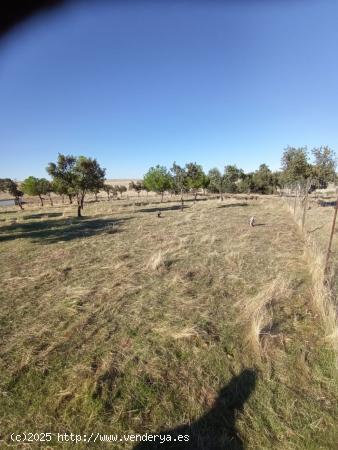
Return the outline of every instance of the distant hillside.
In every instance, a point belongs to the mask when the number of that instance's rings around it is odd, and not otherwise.
[[[128,187],[129,183],[132,181],[136,182],[141,180],[133,178],[128,178],[130,179],[107,179],[106,182],[107,184],[116,185],[116,184],[120,185],[124,185]]]

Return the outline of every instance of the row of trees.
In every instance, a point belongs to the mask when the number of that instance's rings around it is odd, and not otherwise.
[[[83,209],[85,196],[88,192],[97,193],[104,188],[105,174],[105,169],[101,168],[96,159],[88,158],[83,156],[75,157],[71,155],[67,155],[59,154],[56,162],[49,163],[46,169],[48,174],[51,176],[51,181],[44,178],[38,178],[31,176],[25,179],[21,185],[19,190],[17,183],[9,179],[0,179],[0,190],[8,193],[13,196],[22,209],[20,198],[24,193],[31,196],[38,196],[43,207],[44,196],[48,194],[51,204],[53,204],[51,193],[53,192],[62,196],[68,195],[71,204],[76,198],[78,216],[81,217],[81,210]]]
[[[253,193],[268,194],[273,193],[282,186],[295,184],[309,186],[311,190],[326,187],[328,183],[336,180],[336,156],[333,150],[326,146],[312,149],[312,161],[306,147],[297,148],[288,147],[284,150],[281,161],[281,170],[272,172],[266,164],[261,164],[257,171],[246,173],[235,165],[226,165],[223,172],[216,168],[211,169],[208,174],[204,173],[202,166],[194,162],[188,163],[184,166],[179,166],[175,161],[169,171],[166,167],[158,165],[149,169],[142,181],[130,182],[129,189],[135,190],[139,195],[142,190],[158,192],[162,197],[166,191],[180,196],[183,210],[183,194],[188,192],[193,193],[195,200],[201,190],[219,194],[222,200],[224,193]],[[109,200],[111,195],[115,198],[119,192],[121,196],[128,189],[122,185],[110,185],[105,182],[105,169],[101,168],[96,159],[59,154],[56,162],[49,163],[46,169],[52,179],[30,177],[26,178],[19,188],[16,182],[10,179],[0,179],[0,191],[5,191],[15,198],[17,204],[22,208],[20,199],[24,193],[31,196],[38,196],[43,207],[44,195],[48,197],[53,206],[52,192],[63,196],[68,196],[70,203],[76,200],[79,217],[84,205],[85,195],[90,192],[96,196],[102,189],[106,192]]]
[[[329,182],[336,182],[336,172],[337,160],[335,152],[327,146],[311,149],[312,158],[311,162],[308,151],[306,147],[295,148],[293,147],[288,147],[283,153],[281,161],[282,171],[280,176],[281,180],[281,184],[305,184],[309,181],[311,181],[311,189],[325,189]]]
[[[0,191],[7,192],[15,198],[15,202],[22,208],[20,199],[24,194],[39,197],[42,206],[44,206],[44,199],[47,195],[52,206],[53,206],[53,200],[51,193],[59,194],[64,200],[64,196],[68,196],[71,205],[76,200],[78,216],[81,217],[81,212],[84,206],[84,200],[87,193],[93,193],[97,200],[97,195],[102,189],[106,192],[109,200],[111,194],[114,198],[119,194],[123,197],[123,193],[127,191],[127,187],[123,185],[111,185],[105,183],[105,169],[102,169],[96,159],[88,158],[83,156],[77,157],[70,155],[59,154],[56,162],[49,163],[46,169],[47,173],[51,176],[51,180],[30,176],[22,182],[19,189],[17,183],[10,179],[0,179]]]
[[[223,193],[250,193],[271,194],[284,185],[297,184],[305,185],[310,180],[312,190],[319,188],[326,188],[329,182],[335,181],[336,175],[336,157],[334,151],[327,147],[314,148],[312,151],[313,161],[311,161],[306,147],[301,148],[287,147],[284,151],[281,162],[282,170],[273,172],[266,164],[261,164],[257,171],[246,173],[235,165],[226,165],[223,173],[217,168],[213,168],[206,175],[201,166],[195,163],[189,163],[182,167],[174,163],[169,170],[163,166],[151,167],[144,177],[143,182],[145,188],[163,195],[166,190],[180,195],[183,201],[183,192],[194,192],[195,198],[200,190],[218,193],[223,200]]]

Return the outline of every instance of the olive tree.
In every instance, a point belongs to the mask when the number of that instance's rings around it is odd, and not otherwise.
[[[316,187],[322,188],[326,188],[329,182],[335,181],[336,175],[336,170],[337,160],[335,152],[327,146],[316,148],[312,148],[312,153],[314,160],[313,168],[312,173],[313,180],[315,181]]]
[[[181,197],[181,211],[183,211],[184,205],[184,199],[183,194],[187,191],[188,187],[187,182],[187,174],[186,169],[180,166],[174,162],[172,168],[170,169],[172,182],[171,183],[171,187],[176,195],[180,193]]]
[[[127,191],[127,187],[123,185],[119,185],[118,184],[117,189],[121,196],[121,198],[123,197],[123,193]]]
[[[138,196],[138,198],[141,192],[144,188],[143,182],[137,181],[136,183],[133,181],[132,180],[129,184],[129,189],[131,190],[135,190],[137,192]]]
[[[110,198],[110,194],[113,193],[114,189],[114,187],[112,185],[108,184],[104,184],[102,189],[106,192],[108,199],[109,202]]]
[[[244,173],[242,169],[240,169],[235,165],[226,165],[224,169],[224,191],[226,192],[233,193],[238,191],[238,187],[237,185],[240,181],[240,180],[244,178]]]
[[[161,200],[163,203],[163,196],[165,191],[169,190],[172,185],[172,178],[166,167],[158,165],[150,168],[148,172],[144,176],[143,181],[144,185],[149,191],[153,191],[161,194]]]
[[[224,182],[224,177],[221,173],[218,168],[212,168],[214,169],[210,169],[208,173],[208,177],[210,181],[209,185],[209,189],[213,192],[217,192],[220,194],[220,198],[223,202]]]
[[[103,188],[105,177],[105,169],[101,168],[97,160],[83,156],[75,157],[72,155],[65,155],[59,154],[58,159],[56,163],[48,163],[47,171],[53,178],[53,180],[62,180],[71,191],[75,193],[77,200],[77,211],[78,217],[81,217],[81,210],[83,209],[85,196],[88,192],[95,192],[95,191]]]
[[[290,146],[285,149],[283,153],[281,162],[282,170],[282,177],[284,182],[289,184],[292,183],[304,183],[311,175],[311,166],[308,159],[308,153],[306,147],[296,148]]]
[[[18,186],[16,182],[9,178],[4,178],[6,179],[0,179],[0,191],[5,192],[14,197],[15,204],[19,206],[21,210],[22,208],[23,210],[21,199],[24,193],[20,190],[19,191]]]
[[[68,196],[69,200],[69,203],[72,204],[74,195],[76,195],[76,192],[69,186],[67,184],[64,180],[60,179],[53,179],[51,183],[53,192],[61,196],[62,200],[62,203],[64,203],[64,195]]]
[[[30,176],[24,180],[21,187],[24,193],[30,196],[38,196],[40,200],[41,206],[44,206],[43,199],[44,201],[43,195],[49,195],[51,203],[53,206],[52,200],[50,196],[50,192],[52,191],[52,185],[47,179],[43,178],[37,178],[33,176]]]
[[[190,163],[186,164],[186,179],[187,187],[193,192],[194,196],[194,204],[196,201],[196,197],[197,199],[198,192],[203,186],[205,182],[205,175],[201,165],[199,165],[195,162],[196,163]]]

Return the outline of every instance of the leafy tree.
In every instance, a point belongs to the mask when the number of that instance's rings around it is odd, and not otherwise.
[[[117,185],[117,189],[121,196],[122,199],[123,193],[127,191],[127,187],[123,185],[119,185],[118,187]]]
[[[196,199],[198,194],[198,190],[202,188],[205,180],[205,175],[201,165],[199,165],[195,162],[196,163],[190,163],[186,164],[186,182],[188,189],[189,189],[193,192],[194,196],[194,202],[196,202]]]
[[[238,184],[238,191],[242,193],[246,193],[255,192],[255,186],[253,178],[254,178],[254,173],[252,172],[248,173],[243,175],[245,176],[243,176]]]
[[[119,187],[118,185],[114,185],[112,191],[113,198],[117,198],[118,196],[119,191]]]
[[[281,162],[283,172],[282,175],[283,182],[288,183],[304,183],[311,175],[311,166],[309,163],[308,158],[307,147],[296,148],[288,146],[284,151]]]
[[[129,184],[129,189],[131,190],[135,190],[137,192],[138,196],[138,198],[141,192],[144,188],[143,182],[137,181],[136,183],[133,181],[132,180]]]
[[[70,204],[74,203],[73,202],[73,196],[77,194],[70,188],[64,180],[57,178],[59,179],[54,178],[51,183],[53,192],[61,196],[62,200],[62,204],[64,201],[64,196],[67,195],[69,199]]]
[[[142,180],[143,190],[145,190],[147,194],[147,197],[150,191],[148,187],[144,185],[144,183]]]
[[[335,152],[327,146],[312,149],[312,153],[314,158],[314,162],[312,174],[315,184],[315,186],[321,189],[325,189],[329,182],[335,181],[336,170],[337,160]]]
[[[77,157],[70,155],[65,155],[59,154],[58,157],[57,163],[50,163],[47,168],[47,172],[53,177],[53,180],[60,180],[65,183],[68,189],[76,194],[78,206],[78,217],[81,217],[81,211],[84,205],[84,199],[87,192],[92,192],[103,187],[105,179],[105,169],[101,168],[96,159],[88,158],[83,156]]]
[[[21,198],[24,194],[21,190],[18,189],[18,186],[16,182],[11,179],[7,178],[3,179],[0,179],[0,191],[5,192],[14,197],[15,201],[15,204],[19,206],[21,210],[22,209],[23,209],[22,205]]]
[[[110,194],[113,193],[114,189],[114,186],[113,186],[109,184],[104,184],[103,186],[103,190],[107,193],[108,201],[110,200]]]
[[[180,166],[174,162],[172,168],[170,169],[171,175],[171,187],[172,191],[176,194],[180,194],[181,196],[181,211],[183,211],[184,207],[184,199],[183,194],[187,191],[188,187],[187,173],[186,169]]]
[[[95,201],[98,202],[98,195],[100,191],[100,189],[96,187],[96,188],[93,189],[92,193],[93,193],[95,197]],[[103,186],[102,187],[103,189]]]
[[[282,187],[282,173],[279,171],[275,171],[273,172],[272,173],[272,183],[276,191],[277,187]]]
[[[42,206],[44,206],[43,199],[42,195],[49,195],[52,205],[52,201],[49,193],[52,191],[52,185],[47,179],[43,178],[38,178],[31,176],[24,180],[21,186],[24,193],[30,196],[38,196],[40,200]]]
[[[40,181],[42,193],[42,195],[48,195],[50,202],[51,206],[53,206],[53,202],[51,194],[53,191],[53,183],[50,181],[44,178],[41,178]]]
[[[253,186],[254,192],[263,194],[267,194],[272,193],[274,189],[272,172],[266,164],[261,164],[258,170],[254,172],[253,177]]]
[[[161,200],[163,203],[163,196],[165,191],[169,190],[172,185],[172,179],[170,174],[167,169],[163,166],[158,165],[155,167],[151,167],[147,173],[144,176],[143,183],[144,181],[144,186],[150,190],[161,194]]]
[[[209,181],[210,179],[209,190],[212,192],[219,192],[221,200],[223,201],[224,183],[224,177],[221,173],[218,168],[214,168],[209,170],[208,175]]]
[[[84,201],[85,196],[87,192],[95,192],[99,191],[103,187],[105,179],[105,169],[101,168],[96,159],[94,159],[82,156],[79,156],[76,160],[74,167],[74,171],[76,186],[78,190],[79,194],[80,202],[81,209],[83,209]]]
[[[227,165],[224,169],[224,188],[225,192],[231,192],[229,193],[235,192],[238,190],[237,183],[244,177],[244,173],[242,169],[238,169],[236,165]]]
[[[172,167],[170,168],[170,172],[172,180],[171,186],[175,193],[180,193],[182,194],[187,191],[188,188],[187,183],[187,174],[186,169],[180,166],[174,162]]]
[[[205,174],[203,176],[202,186],[203,192],[205,195],[205,190],[208,189],[209,185],[210,185],[210,181],[209,177]]]

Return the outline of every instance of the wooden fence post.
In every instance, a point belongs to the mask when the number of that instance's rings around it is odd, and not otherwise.
[[[302,230],[304,230],[305,224],[306,214],[308,202],[308,193],[310,186],[311,183],[309,179],[306,184],[305,190],[306,189],[305,195],[303,203],[303,208],[302,225]]]
[[[328,272],[330,255],[331,253],[331,249],[332,245],[333,237],[335,230],[336,221],[337,217],[338,205],[338,194],[337,196],[336,203],[334,213],[332,224],[332,226],[330,236],[329,243],[326,256],[325,269],[325,273],[327,273]]]

